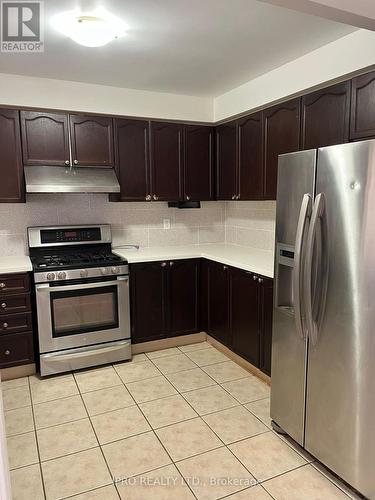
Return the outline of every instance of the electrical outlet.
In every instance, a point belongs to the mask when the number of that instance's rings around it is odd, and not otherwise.
[[[163,219],[163,226],[164,230],[169,230],[170,228],[170,219]]]

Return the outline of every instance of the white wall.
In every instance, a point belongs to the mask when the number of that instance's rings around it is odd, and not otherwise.
[[[375,64],[375,32],[363,30],[359,30],[336,41],[326,45],[251,81],[244,84],[214,99],[214,120],[218,121],[243,112],[263,106],[267,104],[324,83],[350,73]]]
[[[30,77],[0,73],[0,105],[12,105],[17,106],[49,108],[91,112],[157,118],[213,122],[213,99],[207,98],[137,90],[76,82]]]

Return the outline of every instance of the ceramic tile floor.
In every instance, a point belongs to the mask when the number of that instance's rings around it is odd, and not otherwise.
[[[50,500],[70,498],[77,500],[187,500],[191,499],[210,500],[225,498],[236,500],[326,500],[354,498],[344,486],[319,470],[310,457],[290,441],[277,435],[271,430],[269,412],[269,387],[206,342],[137,355],[131,361],[42,380],[35,376],[2,383],[3,391],[9,459],[14,500]]]

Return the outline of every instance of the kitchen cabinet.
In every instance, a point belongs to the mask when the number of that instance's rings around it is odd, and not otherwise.
[[[264,199],[276,199],[277,179],[278,155],[300,150],[300,114],[301,100],[298,98],[280,104],[264,110],[264,153],[265,157],[264,162]]]
[[[250,115],[238,121],[238,184],[239,188],[238,193],[239,199],[244,200],[257,200],[263,198],[263,124],[262,113],[258,112]]]
[[[213,127],[194,125],[185,126],[184,140],[183,199],[187,201],[191,200],[195,201],[212,200],[213,196]]]
[[[187,260],[177,260],[168,262],[169,267],[166,271],[168,274],[168,298],[166,302],[168,306],[169,328],[169,335],[173,336],[192,333],[199,331],[199,298],[198,294],[199,288],[199,259],[191,259]]]
[[[112,117],[101,116],[81,115],[71,114],[69,117],[71,144],[71,149],[73,164],[79,166],[91,166],[114,167],[113,122]]]
[[[116,171],[120,186],[120,195],[112,195],[111,201],[150,201],[151,199],[149,153],[149,125],[148,121],[121,119],[115,119],[115,126],[116,162]]]
[[[229,278],[230,272],[229,267],[220,263],[210,261],[209,266],[209,306],[208,329],[208,333],[213,337],[222,343],[227,346],[231,346],[230,315],[230,299]]]
[[[27,273],[0,275],[0,369],[31,363],[34,361],[33,339],[33,321],[30,294],[30,279]]]
[[[261,331],[260,361],[259,368],[268,375],[271,376],[271,364],[272,342],[272,330],[273,308],[273,280],[269,278],[265,278],[261,277],[259,285],[259,292],[260,296],[259,300],[260,306],[260,333]]]
[[[258,277],[250,272],[239,269],[231,268],[231,318],[232,340],[233,350],[238,354],[242,356],[255,366],[259,366],[260,346],[260,335],[261,331],[260,326],[260,298]]]
[[[8,109],[0,109],[0,173],[1,177],[0,190],[0,202],[8,203],[23,202],[25,198],[24,193],[24,181],[22,160],[19,115],[18,110]]]
[[[135,343],[161,338],[166,334],[167,326],[166,302],[167,290],[167,276],[161,262],[151,262],[147,263],[132,264],[130,268],[131,300],[132,343]]]
[[[356,77],[352,80],[351,107],[350,132],[350,139],[355,140],[375,137],[375,71]]]
[[[52,113],[40,111],[21,111],[20,114],[22,135],[23,155],[23,161],[24,165],[51,165],[62,166],[70,164],[69,131],[69,123],[68,114],[64,113]]]
[[[301,149],[310,149],[348,142],[349,136],[350,91],[350,82],[348,81],[322,89],[302,97],[302,130]]]
[[[209,318],[209,260],[202,258],[200,262],[200,283],[199,287],[200,309],[200,330],[203,331],[208,332]]]
[[[192,333],[199,331],[199,259],[184,259],[180,260],[154,262],[131,265],[131,306],[132,328],[132,341],[136,343]]]
[[[182,177],[183,135],[183,125],[179,124],[163,122],[151,122],[150,130],[151,132],[151,177],[152,199],[155,201],[178,201],[182,196],[181,181]]]
[[[216,127],[216,199],[221,200],[231,200],[238,199],[239,193],[237,165],[237,121],[233,121]]]

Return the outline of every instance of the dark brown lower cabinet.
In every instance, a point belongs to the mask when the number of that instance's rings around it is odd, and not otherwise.
[[[209,306],[208,329],[208,333],[220,342],[229,347],[231,343],[230,316],[230,297],[229,278],[230,272],[229,267],[220,263],[210,261],[209,266]]]
[[[0,334],[0,366],[2,369],[14,366],[17,366],[32,363],[34,360],[33,337],[32,331],[25,333],[17,333],[4,335]]]
[[[271,363],[272,341],[272,326],[273,304],[273,280],[269,278],[263,278],[259,288],[260,300],[260,328],[261,334],[260,338],[261,342],[260,351],[260,361],[259,368],[268,375],[271,375]]]
[[[131,305],[132,327],[132,342],[136,343],[199,332],[199,263],[200,259],[183,259],[171,261],[162,261],[138,264],[132,264],[130,273],[131,279]]]
[[[233,268],[231,270],[231,314],[232,346],[234,351],[245,358],[255,366],[259,366],[260,350],[260,303],[259,284],[256,276],[253,273]]]

